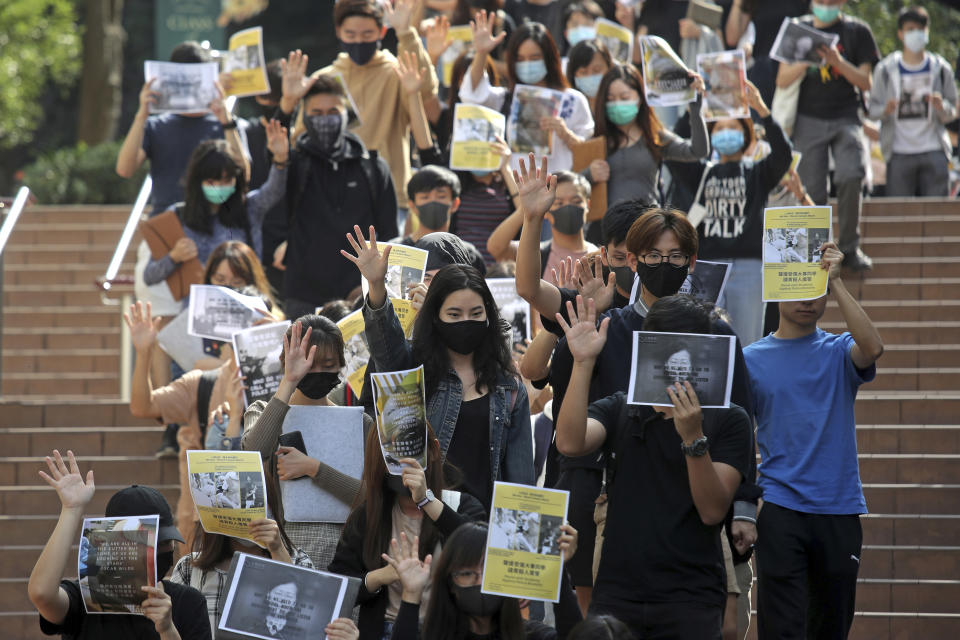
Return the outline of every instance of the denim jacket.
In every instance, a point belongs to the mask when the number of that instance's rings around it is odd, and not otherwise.
[[[531,425],[527,390],[517,377],[502,372],[494,389],[490,390],[490,410],[489,421],[491,477],[495,480],[531,485],[535,484]],[[380,372],[406,370],[419,365],[413,362],[411,345],[406,338],[389,298],[381,309],[372,309],[367,299],[363,307],[366,336],[372,359]],[[427,399],[426,415],[439,440],[442,455],[445,459],[457,423],[462,396],[462,384],[452,368]]]

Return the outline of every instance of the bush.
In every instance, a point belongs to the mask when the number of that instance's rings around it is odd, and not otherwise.
[[[147,172],[146,165],[140,169],[134,177],[126,180],[115,173],[115,163],[123,141],[115,141],[92,146],[81,143],[76,146],[57,150],[42,156],[24,170],[23,183],[31,189],[40,204],[133,204]]]

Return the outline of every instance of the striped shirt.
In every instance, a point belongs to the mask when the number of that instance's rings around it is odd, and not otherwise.
[[[513,212],[513,206],[502,180],[496,179],[489,185],[467,178],[463,184],[468,184],[461,194],[461,202],[451,221],[450,232],[471,243],[480,251],[487,266],[497,263],[495,259],[491,256],[486,247],[488,238],[496,227]]]

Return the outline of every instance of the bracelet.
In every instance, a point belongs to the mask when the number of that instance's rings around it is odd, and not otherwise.
[[[238,125],[237,120],[233,118],[230,122],[223,124],[222,122],[221,126],[223,130],[236,129]]]

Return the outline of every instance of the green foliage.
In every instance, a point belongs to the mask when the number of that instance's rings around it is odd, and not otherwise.
[[[858,17],[870,25],[880,49],[881,56],[885,56],[903,47],[897,36],[897,16],[902,7],[916,5],[922,6],[930,13],[930,43],[928,49],[941,55],[952,65],[956,62],[960,43],[960,11],[950,8],[936,0],[859,0],[859,2],[849,2],[845,10],[851,15]]]
[[[122,142],[116,141],[89,147],[81,142],[76,147],[57,150],[42,156],[34,163],[25,169],[23,182],[33,191],[40,204],[133,204],[147,172],[146,164],[133,178],[123,179],[115,173],[115,164]]]

